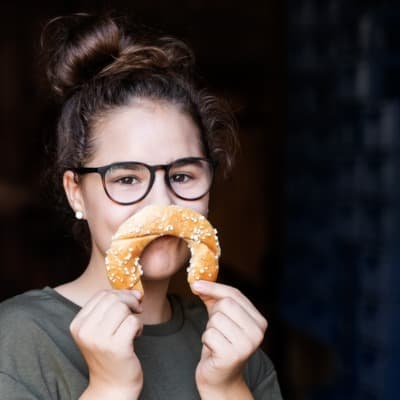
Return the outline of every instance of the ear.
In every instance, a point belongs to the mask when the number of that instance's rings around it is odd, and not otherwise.
[[[82,188],[77,176],[71,171],[67,170],[63,176],[63,186],[69,203],[74,213],[80,210],[85,216],[85,206],[82,194]]]

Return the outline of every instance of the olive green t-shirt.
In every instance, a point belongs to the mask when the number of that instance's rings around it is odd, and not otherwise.
[[[30,291],[0,303],[0,398],[10,400],[78,399],[88,384],[88,368],[69,332],[70,323],[80,308],[49,287],[40,290]],[[140,399],[151,400],[188,400],[200,398],[195,385],[194,375],[201,351],[201,335],[207,321],[207,313],[199,302],[190,303],[176,296],[170,296],[173,316],[170,321],[157,325],[146,325],[141,336],[135,340],[135,351],[141,363],[144,376],[144,384]],[[256,400],[281,400],[277,379],[271,360],[259,349],[250,359],[245,369],[245,378]]]

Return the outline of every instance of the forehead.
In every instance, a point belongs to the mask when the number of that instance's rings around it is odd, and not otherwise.
[[[139,161],[149,163],[165,163],[180,158],[194,156],[204,156],[199,129],[191,117],[177,106],[169,103],[144,99],[136,99],[126,106],[111,110],[103,114],[92,127],[92,134],[94,149],[91,164],[101,165],[121,161]]]

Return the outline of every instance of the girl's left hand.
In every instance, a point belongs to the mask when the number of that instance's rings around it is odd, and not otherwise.
[[[267,327],[267,321],[248,299],[237,289],[219,283],[204,281],[196,281],[192,286],[193,291],[201,298],[207,309],[209,316],[209,320],[202,337],[203,346],[200,361],[196,370],[196,384],[203,399],[211,398],[216,399],[239,399],[252,398],[243,377],[243,370],[246,363],[249,358],[261,344]]]

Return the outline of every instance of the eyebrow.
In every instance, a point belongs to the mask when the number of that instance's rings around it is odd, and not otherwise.
[[[137,169],[142,168],[146,165],[143,163],[131,161],[127,161],[125,162],[118,162],[114,163],[109,166],[111,169],[121,167],[132,167],[129,169]],[[135,167],[137,168],[134,168]]]
[[[197,159],[195,159],[188,157],[189,158],[178,159],[168,164],[188,165],[186,164],[201,164],[201,160]]]

